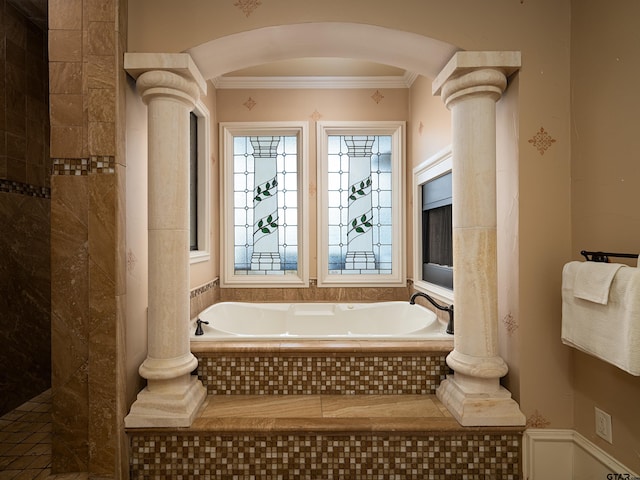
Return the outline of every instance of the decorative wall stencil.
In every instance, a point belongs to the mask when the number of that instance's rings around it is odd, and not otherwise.
[[[249,110],[251,110],[256,106],[257,102],[255,100],[250,97],[249,98],[245,103],[242,104]]]
[[[126,264],[127,272],[131,274],[133,271],[137,262],[137,259],[135,255],[131,249],[128,249],[126,256]]]
[[[322,116],[316,109],[310,116],[311,119],[316,122],[322,118]]]
[[[261,5],[261,0],[237,0],[234,2],[234,6],[238,7],[245,15],[247,17],[259,6]]]
[[[384,97],[379,90],[376,90],[376,91],[371,97],[378,105]]]
[[[418,131],[419,135],[422,135],[424,129],[424,125],[422,121],[419,122]]]
[[[552,423],[546,419],[538,410],[535,410],[532,415],[527,418],[526,425],[529,428],[546,428]]]
[[[542,156],[547,151],[556,140],[554,139],[541,127],[539,131],[532,138],[527,141],[534,146],[539,152]]]
[[[511,313],[509,313],[503,318],[503,322],[505,326],[508,333],[511,334],[517,330],[519,326],[519,325]]]

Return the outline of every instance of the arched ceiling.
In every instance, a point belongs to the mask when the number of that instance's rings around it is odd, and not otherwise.
[[[205,78],[221,84],[256,85],[255,78],[271,81],[294,77],[299,80],[330,78],[335,82],[346,81],[358,86],[354,78],[383,81],[389,86],[408,86],[416,75],[424,75],[431,78],[435,77],[457,49],[453,45],[420,35],[377,26],[351,23],[324,22],[287,25],[267,27],[222,37],[192,48],[188,51]]]

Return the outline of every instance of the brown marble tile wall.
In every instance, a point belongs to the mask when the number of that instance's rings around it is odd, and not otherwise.
[[[48,105],[47,42],[46,33],[28,19],[6,0],[0,0],[0,21],[2,25],[0,32],[0,78],[0,179],[37,187],[49,187],[49,126]]]
[[[126,0],[49,0],[49,86],[51,109],[52,203],[57,206],[52,229],[59,237],[52,247],[52,256],[62,261],[52,263],[53,273],[61,281],[52,287],[57,300],[53,328],[60,331],[60,343],[66,335],[74,339],[64,344],[53,342],[54,379],[53,392],[53,464],[55,472],[86,471],[97,478],[125,477],[128,470],[127,440],[123,429],[123,419],[128,407],[124,401],[125,355],[124,318],[125,272],[124,222],[125,206],[124,189],[126,173],[124,154],[124,95],[125,73],[122,67],[123,53],[126,49]],[[68,199],[73,199],[82,207],[69,205]]]
[[[50,351],[50,275],[49,257],[50,241],[50,196],[48,166],[47,54],[46,37],[42,30],[6,0],[0,0],[0,253],[0,345],[0,416],[49,388],[51,364]]]
[[[89,298],[88,211],[88,177],[54,176],[51,181],[52,187],[51,216],[52,320],[52,465],[53,473],[79,471],[86,471],[88,462],[88,392],[89,346],[88,330],[89,318]]]
[[[0,316],[2,320],[0,330],[0,416],[49,388],[51,379],[50,285],[49,251],[50,247],[49,216],[50,200],[43,198],[15,193],[0,192],[0,282]]]
[[[392,434],[260,434],[231,434],[219,435],[204,432],[184,434],[132,433],[132,454],[131,479],[168,478],[197,478],[203,480],[221,478],[265,478],[292,479],[349,478],[365,480],[386,480],[392,478],[407,480],[416,479],[446,480],[451,479],[487,479],[516,480],[521,478],[520,454],[521,448],[521,435],[516,433],[412,435]]]

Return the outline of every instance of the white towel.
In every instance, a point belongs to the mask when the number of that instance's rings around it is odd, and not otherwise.
[[[635,376],[640,376],[640,268],[629,267],[617,269],[609,288],[608,303],[605,305],[575,297],[574,290],[579,269],[582,262],[570,262],[564,266],[562,281],[562,342],[614,365]]]
[[[574,287],[574,296],[586,300],[604,305],[608,304],[609,293],[613,278],[621,267],[626,267],[626,265],[615,263],[594,262],[588,261],[579,263],[576,275]]]

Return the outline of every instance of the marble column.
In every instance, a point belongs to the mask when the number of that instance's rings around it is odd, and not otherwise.
[[[507,77],[520,67],[520,52],[458,52],[433,82],[433,93],[441,95],[452,116],[453,236],[454,288],[456,317],[454,349],[447,358],[447,363],[455,372],[443,381],[437,391],[437,396],[463,426],[525,425],[525,418],[508,390],[500,385],[500,378],[507,374],[508,368],[498,352],[497,301],[497,231],[496,198],[496,105],[507,85]]]
[[[197,360],[190,351],[189,332],[190,305],[189,290],[189,115],[202,92],[206,94],[206,85],[189,56],[185,54],[164,55],[126,54],[124,68],[137,79],[137,89],[148,108],[148,289],[148,355],[138,371],[147,381],[147,386],[138,395],[125,421],[126,427],[174,427],[189,426],[206,395],[206,390],[198,379],[190,374],[197,366]]]

